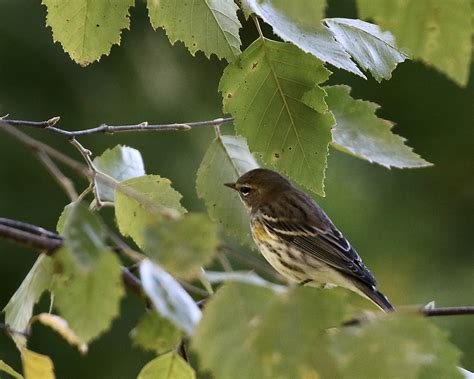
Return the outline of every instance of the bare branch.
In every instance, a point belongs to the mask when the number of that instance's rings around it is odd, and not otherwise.
[[[60,119],[59,117],[54,117],[48,120],[39,122],[35,121],[26,121],[18,120],[0,119],[0,126],[7,125],[17,127],[29,127],[45,129],[55,133],[64,135],[68,137],[75,137],[85,135],[96,134],[100,133],[111,134],[125,132],[163,131],[183,131],[201,127],[212,127],[227,124],[233,122],[233,118],[221,118],[205,121],[183,123],[161,124],[150,124],[147,122],[131,125],[111,125],[103,124],[97,127],[83,130],[69,131],[59,128],[55,126]]]

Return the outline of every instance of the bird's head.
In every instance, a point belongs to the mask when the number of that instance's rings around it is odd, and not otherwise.
[[[289,181],[281,175],[271,170],[259,168],[247,172],[243,175],[234,183],[225,183],[225,186],[236,190],[244,203],[249,209],[268,200],[272,196],[289,189],[292,187]]]

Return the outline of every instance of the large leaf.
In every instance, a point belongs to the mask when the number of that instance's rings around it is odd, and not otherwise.
[[[192,298],[172,276],[148,259],[144,259],[140,264],[140,275],[144,291],[148,295],[156,310],[163,316],[189,335],[193,334],[194,330],[201,318],[201,311]]]
[[[292,44],[277,42],[265,39],[258,39],[242,53],[239,61],[229,65],[225,70],[220,85],[224,101],[224,111],[233,114],[237,132],[246,137],[251,150],[261,153],[264,160],[306,187],[319,194],[324,194],[323,184],[328,152],[328,145],[331,139],[331,127],[335,122],[324,101],[325,91],[316,85],[325,81],[329,77],[330,71],[326,70],[320,61],[309,54],[304,53]],[[309,90],[312,94],[312,105],[302,99]]]
[[[101,155],[94,159],[94,164],[98,170],[109,175],[118,181],[123,181],[131,178],[145,175],[144,163],[140,152],[132,147],[117,145],[112,149],[108,149]],[[101,200],[106,201],[114,201],[115,196],[114,189],[110,187],[98,180],[96,183],[99,194]]]
[[[144,314],[141,318],[137,326],[130,332],[133,342],[133,344],[147,350],[152,350],[159,354],[176,348],[179,344],[182,337],[181,333],[171,322],[164,318],[154,311],[151,311]]]
[[[91,212],[86,206],[81,203],[74,203],[67,207],[61,216],[62,221],[57,222],[63,225],[59,227],[63,230],[63,236],[64,240],[63,245],[72,258],[77,268],[85,272],[91,270],[99,257],[108,250],[104,242],[105,232],[103,225],[98,215]]]
[[[397,64],[402,62],[409,56],[396,47],[393,35],[388,32],[382,32],[377,25],[358,20],[339,18],[333,18],[331,19],[326,19],[325,23],[336,39],[351,55],[363,69],[369,70],[375,79],[380,82],[383,79],[391,79],[391,73],[395,68]]]
[[[244,138],[236,136],[229,136],[223,135],[217,137],[210,145],[197,172],[196,189],[199,197],[204,200],[210,217],[214,221],[219,223],[227,234],[237,238],[248,245],[253,246],[252,240],[250,236],[249,221],[248,215],[237,193],[227,189],[222,184],[230,182],[235,182],[243,173],[259,167],[248,148],[247,144]]]
[[[158,263],[167,271],[176,276],[186,278],[196,277],[201,271],[201,267],[207,265],[212,259],[217,252],[218,236],[215,224],[211,222],[206,214],[189,213],[177,220],[167,221],[152,225],[146,230],[145,246],[144,251],[150,258]]]
[[[23,370],[25,379],[55,379],[54,368],[53,363],[49,357],[32,351],[25,348],[22,350],[21,355],[23,366]]]
[[[52,281],[53,269],[53,260],[44,254],[39,256],[35,263],[21,284],[4,309],[5,315],[5,323],[14,330],[19,331],[25,331],[32,316],[34,304],[38,301],[44,291],[50,287]],[[23,335],[13,332],[12,337],[20,351],[26,344],[26,339]]]
[[[59,42],[74,61],[84,66],[100,59],[103,54],[108,55],[113,44],[119,44],[122,29],[128,28],[130,23],[129,16],[129,8],[134,5],[134,0],[116,0],[112,3],[108,0],[42,0],[48,9],[47,20],[47,25],[52,28],[54,41]]]
[[[404,378],[408,379],[429,378],[462,378],[463,376],[456,366],[459,360],[460,352],[448,340],[445,334],[425,318],[418,316],[392,315],[355,328],[345,328],[332,336],[333,355],[337,358],[342,378],[352,379],[379,378],[389,379]]]
[[[184,359],[174,352],[170,352],[154,359],[144,366],[136,379],[195,379],[195,373],[193,369]]]
[[[121,233],[126,236],[131,236],[137,245],[141,247],[144,245],[144,233],[149,224],[160,218],[158,210],[165,208],[169,208],[183,214],[185,210],[180,203],[181,195],[171,187],[171,181],[156,175],[147,175],[136,178],[133,178],[122,182],[125,186],[131,189],[143,197],[141,201],[121,191],[116,191],[115,202],[115,214],[117,223]]]
[[[326,347],[327,340],[326,329],[338,326],[346,314],[345,302],[341,292],[299,287],[283,293],[277,293],[268,288],[239,283],[229,283],[224,285],[205,306],[202,320],[192,341],[192,346],[198,353],[203,367],[210,370],[216,378],[299,378],[336,377],[333,362]],[[232,354],[222,354],[223,351],[232,351]]]
[[[374,20],[382,27],[390,31],[395,35],[398,45],[408,48],[415,58],[419,59],[439,70],[460,85],[466,85],[468,81],[472,51],[471,38],[474,24],[472,19],[473,9],[472,1],[464,0],[357,0],[358,9],[361,17]]]
[[[193,55],[200,49],[209,58],[211,54],[215,54],[220,58],[224,58],[229,61],[233,61],[240,53],[240,44],[239,30],[241,26],[236,13],[237,7],[233,0],[190,0],[186,1],[164,0],[148,0],[147,3],[151,22],[154,28],[161,27],[165,29],[170,40],[173,44],[178,40],[182,41]]]
[[[112,251],[104,251],[98,258],[93,268],[87,272],[77,270],[66,250],[62,249],[55,253],[54,258],[61,265],[62,271],[54,283],[55,305],[64,319],[66,319],[72,329],[79,338],[86,343],[96,338],[102,333],[109,329],[112,321],[119,313],[121,299],[124,294],[121,266],[119,261]]]
[[[365,76],[351,59],[350,55],[334,38],[332,32],[321,24],[322,15],[322,1],[308,0],[289,1],[287,0],[243,0],[244,4],[253,12],[260,16],[264,21],[272,26],[274,33],[286,41],[293,43],[304,51],[312,54],[318,58],[335,66],[353,73],[365,78]],[[319,7],[313,12],[309,12],[315,7]],[[312,23],[308,22],[312,19]]]
[[[405,145],[405,139],[392,132],[393,123],[377,117],[375,113],[379,106],[371,102],[353,99],[350,95],[350,87],[342,85],[337,86],[325,87],[326,92],[328,93],[327,102],[336,119],[336,126],[333,130],[333,146],[343,151],[348,152],[360,158],[383,165],[388,168],[392,167],[403,168],[423,167],[431,165]]]

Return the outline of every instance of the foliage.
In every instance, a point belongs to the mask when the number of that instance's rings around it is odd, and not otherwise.
[[[279,285],[266,281],[254,273],[205,271],[219,253],[219,246],[228,242],[219,232],[251,247],[248,217],[236,193],[222,186],[259,165],[255,157],[317,194],[324,195],[324,183],[330,145],[346,153],[389,168],[425,167],[431,165],[405,145],[405,138],[392,133],[392,123],[376,116],[377,104],[352,98],[348,85],[325,85],[331,74],[328,64],[365,78],[368,71],[376,81],[389,80],[395,67],[407,59],[406,46],[415,58],[433,65],[459,84],[466,85],[471,54],[471,4],[464,0],[455,8],[452,1],[356,1],[362,17],[375,21],[383,27],[357,19],[324,18],[325,1],[242,0],[239,6],[233,0],[189,0],[180,2],[147,0],[147,8],[153,28],[163,28],[172,44],[181,40],[193,56],[200,50],[209,59],[213,54],[227,62],[219,84],[224,111],[234,118],[235,135],[222,135],[218,127],[197,172],[196,191],[207,207],[207,214],[188,212],[181,204],[182,196],[166,177],[146,173],[140,151],[120,144],[91,160],[87,150],[81,150],[86,160],[90,187],[64,209],[56,225],[64,244],[50,256],[41,255],[4,309],[6,325],[17,333],[10,334],[20,351],[25,378],[55,378],[51,358],[28,350],[25,333],[36,320],[53,329],[84,354],[89,344],[108,330],[119,315],[128,275],[133,275],[124,265],[139,269],[133,281],[149,308],[130,334],[133,344],[158,355],[139,372],[138,378],[196,378],[195,369],[175,351],[182,341],[188,341],[202,368],[217,378],[351,378],[376,377],[397,378],[460,377],[458,352],[443,332],[427,320],[407,312],[375,316],[354,326],[343,325],[362,310],[352,305],[345,292]],[[44,0],[53,37],[79,65],[88,65],[109,53],[129,24],[131,1],[103,2]],[[241,50],[239,11],[254,22],[259,37]],[[44,313],[34,316],[34,306],[47,289],[51,294],[53,307],[58,314]],[[118,234],[101,219],[101,206],[113,206]],[[281,41],[264,37],[259,19],[268,24]],[[209,293],[204,307],[190,294],[198,285],[198,294]],[[0,370],[18,378],[23,377],[1,360]],[[457,50],[449,46],[452,39],[461,41]],[[127,246],[129,236],[138,248]],[[84,198],[93,197],[88,208]]]

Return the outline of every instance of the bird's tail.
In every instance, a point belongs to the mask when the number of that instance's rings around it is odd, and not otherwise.
[[[382,310],[385,312],[389,312],[396,311],[394,307],[390,302],[385,295],[384,295],[373,286],[370,286],[364,283],[358,282],[360,283],[354,283],[361,292],[370,300],[374,303]]]

